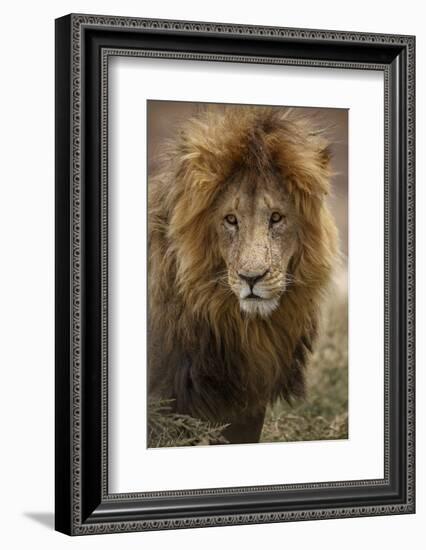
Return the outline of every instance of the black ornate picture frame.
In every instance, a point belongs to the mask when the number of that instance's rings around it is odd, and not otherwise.
[[[415,37],[407,36],[206,23],[72,14],[56,20],[56,445],[56,530],[71,535],[77,535],[180,528],[415,513],[414,405],[414,293],[415,107]],[[108,304],[107,280],[108,180],[107,147],[108,100],[107,88],[108,58],[119,55],[157,58],[203,60],[381,71],[384,75],[384,133],[385,289],[384,478],[371,480],[154,492],[148,493],[112,494],[108,492],[108,379],[107,326]]]

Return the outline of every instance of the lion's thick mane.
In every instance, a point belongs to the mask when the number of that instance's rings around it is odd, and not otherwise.
[[[337,250],[337,232],[325,200],[330,184],[330,172],[328,144],[320,132],[316,132],[309,121],[278,108],[229,107],[208,108],[184,124],[166,148],[161,169],[149,182],[149,395],[176,399],[177,411],[215,420],[226,420],[244,411],[256,412],[279,397],[289,399],[304,395],[304,368],[316,335],[322,298],[329,281]],[[270,162],[280,173],[302,221],[299,249],[291,260],[290,271],[293,282],[282,296],[279,308],[266,318],[245,316],[240,309],[237,298],[222,285],[217,285],[217,274],[226,268],[218,250],[216,233],[212,223],[216,199],[234,171],[240,167],[260,162],[253,151],[263,149],[262,162]]]

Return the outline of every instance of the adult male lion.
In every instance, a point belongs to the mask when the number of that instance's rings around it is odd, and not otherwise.
[[[166,149],[161,170],[149,183],[149,395],[175,399],[176,411],[218,423],[230,423],[224,435],[231,443],[258,442],[261,434],[266,406],[281,397],[287,400],[304,395],[304,369],[316,335],[322,297],[328,284],[337,249],[337,231],[325,200],[330,184],[329,146],[322,134],[314,130],[308,120],[295,116],[289,110],[261,107],[217,106],[208,108],[184,124]]]

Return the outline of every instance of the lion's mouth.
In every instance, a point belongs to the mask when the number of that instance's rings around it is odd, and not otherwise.
[[[247,300],[262,300],[264,299],[260,296],[253,293],[250,294],[243,299]]]
[[[251,316],[258,315],[262,317],[266,317],[270,315],[279,305],[279,298],[275,297],[271,298],[262,297],[253,293],[252,293],[244,298],[240,298],[240,306],[243,311],[247,314]]]

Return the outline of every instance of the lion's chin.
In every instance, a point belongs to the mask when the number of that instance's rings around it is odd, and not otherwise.
[[[257,298],[259,299],[240,299],[240,308],[246,313],[250,315],[254,316],[258,315],[262,317],[268,317],[279,305],[279,297],[268,299]]]

